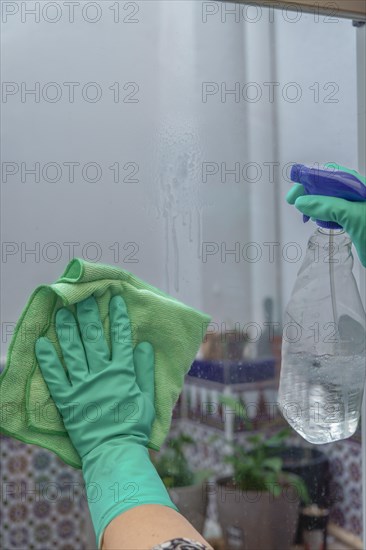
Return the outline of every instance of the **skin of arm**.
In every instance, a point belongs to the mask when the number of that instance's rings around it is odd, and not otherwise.
[[[111,521],[105,531],[103,541],[102,550],[149,550],[156,545],[174,538],[187,538],[205,544],[209,550],[214,550],[208,543],[183,516],[171,508],[165,506],[155,505],[142,505],[121,514]]]

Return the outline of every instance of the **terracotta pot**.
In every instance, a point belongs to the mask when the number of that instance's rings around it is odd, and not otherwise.
[[[282,494],[275,498],[271,492],[242,491],[235,486],[231,476],[217,480],[217,502],[219,519],[226,545],[228,550],[290,550],[295,536],[298,518],[300,501],[297,491],[290,486],[283,485]]]
[[[171,498],[174,503],[178,507],[181,514],[202,534],[206,517],[207,501],[206,483],[199,484],[183,487],[172,488],[168,489]]]

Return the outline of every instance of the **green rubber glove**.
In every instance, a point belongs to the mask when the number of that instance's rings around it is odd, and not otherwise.
[[[66,373],[52,343],[45,337],[37,339],[35,349],[40,368],[72,441],[81,458],[90,512],[96,533],[98,548],[101,547],[103,532],[112,519],[121,513],[142,504],[162,504],[177,510],[170,498],[165,487],[150,460],[147,447],[155,415],[154,402],[154,350],[148,342],[142,342],[133,350],[130,325],[125,302],[119,295],[110,300],[109,310],[111,333],[111,354],[105,339],[97,302],[92,296],[76,305],[78,322],[69,309],[63,308],[56,313],[56,331],[67,369]]]
[[[342,199],[326,196],[306,195],[304,188],[301,184],[294,184],[287,195],[286,199],[289,204],[294,205],[299,211],[315,220],[320,219],[324,221],[328,221],[335,222],[342,226],[349,235],[355,246],[361,262],[364,267],[366,267],[366,202],[353,202]],[[366,178],[355,171],[333,163],[325,164],[326,167],[350,173],[355,176],[366,185]]]

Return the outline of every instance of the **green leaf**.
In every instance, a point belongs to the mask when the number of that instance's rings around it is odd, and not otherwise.
[[[282,459],[278,457],[274,457],[263,460],[263,467],[270,469],[277,473],[281,471],[283,463]]]
[[[271,489],[274,496],[274,497],[278,497],[280,496],[282,492],[282,489],[279,485],[275,484],[274,484]]]
[[[205,470],[200,470],[194,473],[194,484],[200,484],[207,480],[209,478],[214,475],[215,472],[213,470],[209,469],[203,469]]]
[[[288,438],[289,437],[291,433],[289,429],[288,428],[284,428],[276,434],[272,436],[268,439],[265,441],[265,445],[268,446],[276,446],[284,443],[284,440]]]
[[[167,447],[162,450],[154,459],[154,464],[159,475],[168,488],[192,485],[194,481],[194,475],[184,454],[183,449],[184,445],[193,444],[194,440],[187,434],[181,434],[174,438],[170,438],[167,442]]]
[[[245,419],[247,418],[245,407],[239,400],[233,397],[225,395],[221,395],[219,399],[219,403],[226,405],[232,409],[237,415]]]
[[[311,500],[308,489],[303,479],[300,477],[294,474],[286,474],[286,481],[292,485],[294,487],[295,487],[301,499],[305,505],[307,505],[311,504]]]
[[[259,435],[252,435],[247,437],[247,441],[255,445],[262,444],[263,442],[262,437]]]

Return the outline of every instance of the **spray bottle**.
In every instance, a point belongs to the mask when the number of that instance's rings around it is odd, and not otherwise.
[[[350,437],[356,431],[360,416],[366,372],[366,317],[355,278],[352,271],[354,263],[351,240],[342,228],[335,223],[316,220],[318,228],[309,240],[305,259],[299,273],[284,317],[281,373],[278,399],[280,411],[289,424],[306,440],[315,444],[323,444]],[[366,186],[351,173],[328,169],[316,169],[297,164],[292,167],[291,180],[303,185],[306,194],[332,196],[352,201],[366,201]],[[310,221],[308,217],[304,216],[304,222]]]

